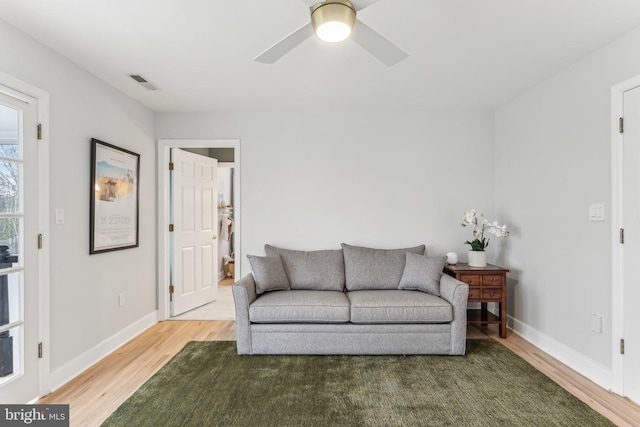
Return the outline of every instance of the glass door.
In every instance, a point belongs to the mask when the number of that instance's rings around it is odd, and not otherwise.
[[[37,204],[38,200],[37,141],[37,105],[35,100],[27,97],[15,98],[0,92],[0,403],[25,403],[37,397],[39,392],[38,335],[38,239]]]

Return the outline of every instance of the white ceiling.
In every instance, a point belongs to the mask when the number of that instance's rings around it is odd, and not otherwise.
[[[359,18],[409,53],[409,58],[388,68],[350,40],[337,45],[327,45],[311,37],[273,65],[255,63],[252,58],[309,20],[308,7],[298,0],[0,0],[0,17],[155,111],[233,111],[420,110],[434,108],[457,109],[492,109],[586,55],[640,25],[640,0],[380,0],[358,14]],[[141,73],[162,90],[153,92],[146,90],[128,77],[128,73]]]

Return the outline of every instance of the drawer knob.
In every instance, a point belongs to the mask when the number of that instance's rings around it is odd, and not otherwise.
[[[495,277],[491,277],[490,280],[492,282],[496,281],[495,280]]]
[[[495,293],[490,293],[491,298],[492,297],[495,297]]]
[[[473,280],[472,279],[468,279],[467,283],[470,284],[472,284]]]

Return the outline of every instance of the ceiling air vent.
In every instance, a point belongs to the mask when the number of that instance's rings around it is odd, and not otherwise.
[[[140,74],[130,74],[129,76],[144,87],[149,90],[158,90],[157,86],[156,86],[145,78],[145,77]]]

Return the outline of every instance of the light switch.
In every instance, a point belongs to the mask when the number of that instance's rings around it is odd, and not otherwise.
[[[64,224],[65,219],[64,216],[65,216],[64,209],[56,208],[55,211],[55,224],[58,225]]]
[[[595,314],[591,314],[591,322],[590,329],[594,332],[598,333],[602,333],[602,323],[603,319],[601,315]]]
[[[604,215],[604,205],[602,204],[591,204],[593,205],[589,205],[589,220],[592,221],[603,221],[605,220]]]

